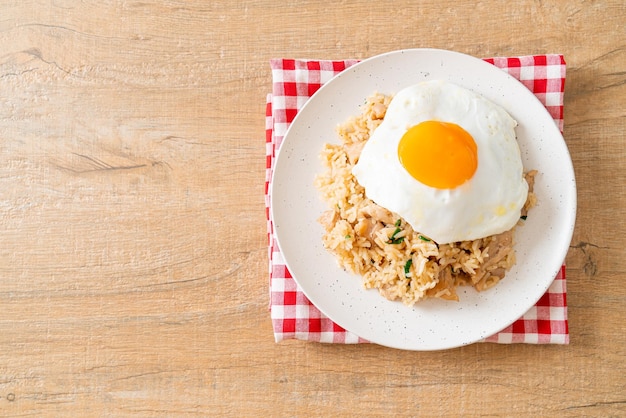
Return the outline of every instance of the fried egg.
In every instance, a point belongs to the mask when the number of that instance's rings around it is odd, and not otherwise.
[[[507,231],[517,223],[528,194],[528,185],[524,179],[522,161],[515,133],[516,122],[503,108],[480,95],[452,83],[434,79],[410,86],[398,92],[389,105],[383,121],[370,137],[352,171],[368,198],[386,209],[399,215],[417,231],[440,244],[477,239]]]

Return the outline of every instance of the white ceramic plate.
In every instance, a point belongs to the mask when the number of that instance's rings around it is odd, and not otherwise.
[[[505,328],[525,313],[545,292],[559,270],[569,247],[575,221],[576,191],[573,168],[567,147],[554,121],[545,108],[526,87],[503,71],[477,58],[454,52],[434,49],[412,49],[391,52],[365,60],[343,72],[322,87],[299,112],[286,134],[276,162],[272,188],[272,213],[277,239],[287,266],[306,296],[327,316],[342,327],[374,343],[396,348],[414,350],[434,350],[452,348],[476,342]],[[346,273],[339,268],[333,256],[321,244],[322,227],[315,221],[326,208],[313,184],[315,176],[322,171],[319,155],[325,142],[339,143],[335,127],[359,112],[365,98],[375,92],[394,93],[407,86],[427,79],[444,79],[477,92],[505,108],[519,123],[517,133],[525,168],[539,170],[535,185],[538,204],[531,212],[525,225],[516,231],[516,264],[503,280],[490,290],[479,293],[472,288],[460,287],[459,292],[460,301],[426,300],[410,308],[399,302],[386,301],[376,290],[364,290],[360,277]]]

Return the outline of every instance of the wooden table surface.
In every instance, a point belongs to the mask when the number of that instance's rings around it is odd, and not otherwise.
[[[624,218],[626,203],[626,8],[622,0],[522,1],[317,2],[313,1],[178,1],[12,0],[0,2],[0,416],[479,416],[626,416],[626,223]],[[267,239],[264,206],[264,99],[271,86],[269,58],[362,58],[413,46],[450,49],[481,57],[561,52],[568,63],[565,102],[565,136],[574,164],[578,188],[577,224],[567,260],[571,342],[568,346],[479,344],[441,352],[407,352],[374,345],[343,346],[292,341],[274,343],[268,307]]]

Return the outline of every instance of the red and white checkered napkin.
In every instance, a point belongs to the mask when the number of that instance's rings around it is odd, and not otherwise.
[[[355,60],[334,61],[318,60],[272,59],[271,64],[273,80],[272,93],[267,95],[266,118],[266,172],[265,195],[269,247],[271,315],[276,342],[292,338],[311,341],[339,343],[358,343],[367,341],[337,325],[324,315],[306,298],[286,267],[282,255],[275,239],[271,217],[269,193],[275,157],[288,127],[298,111],[315,91],[337,74],[359,61]],[[567,315],[565,266],[563,266],[549,289],[535,306],[510,326],[483,341],[501,343],[544,343],[565,344],[569,343]],[[546,107],[562,133],[563,127],[563,101],[566,63],[560,54],[490,58],[485,60],[514,76],[533,92]]]

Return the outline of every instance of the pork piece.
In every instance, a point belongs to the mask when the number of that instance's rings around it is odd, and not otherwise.
[[[394,216],[391,212],[375,204],[369,204],[359,210],[359,217],[360,219],[354,227],[356,234],[366,238],[371,244],[375,244],[375,239],[377,232],[384,228],[387,225],[395,223]]]
[[[372,106],[372,112],[374,119],[378,120],[383,119],[386,113],[387,107],[383,104],[381,103],[377,103]]]
[[[355,232],[358,236],[364,237],[372,244],[374,244],[376,235],[377,232],[384,228],[384,224],[373,219],[368,217],[362,219],[356,224],[354,228]]]
[[[364,141],[360,141],[358,142],[354,142],[349,144],[345,144],[344,147],[347,156],[350,164],[354,165],[357,163],[362,150],[366,142]]]
[[[395,223],[397,219],[394,219],[394,215],[389,211],[380,206],[374,204],[370,204],[360,210],[360,214],[366,217],[374,218],[375,220],[380,221],[387,225]]]
[[[446,267],[439,272],[438,279],[436,286],[426,291],[426,297],[437,297],[445,300],[449,300],[458,301],[459,298],[456,292],[454,280],[450,267]]]
[[[326,232],[328,232],[332,230],[336,223],[339,218],[339,213],[333,210],[328,210],[323,212],[321,216],[318,218],[318,222],[325,228]]]
[[[496,265],[511,253],[513,249],[513,231],[511,230],[493,236],[491,241],[483,252],[486,253],[483,264],[477,269],[473,278],[476,289],[480,291],[488,288],[504,277],[506,270],[501,267],[496,267]]]

